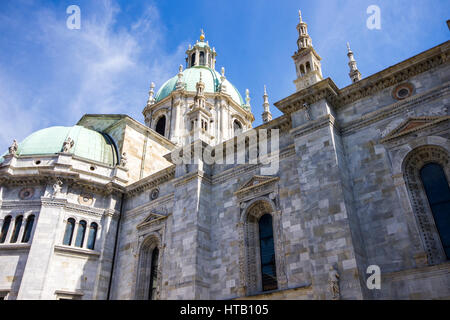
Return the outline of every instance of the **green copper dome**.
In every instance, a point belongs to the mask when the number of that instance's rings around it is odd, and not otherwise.
[[[51,127],[34,132],[20,143],[17,152],[18,156],[41,155],[55,154],[62,151],[64,141],[69,137],[74,141],[74,145],[69,152],[84,159],[92,160],[113,166],[117,163],[117,155],[115,146],[111,139],[107,136],[98,132],[78,125],[71,127],[65,127],[59,126]]]
[[[220,91],[220,79],[221,75],[216,71],[210,68],[203,66],[196,66],[184,70],[182,73],[185,84],[185,90],[193,92],[196,92],[196,84],[200,78],[200,71],[202,74],[202,80],[205,84],[205,92],[212,93]],[[176,90],[176,83],[179,76],[175,76],[164,83],[155,96],[156,102],[158,102],[169,96],[172,92]],[[226,91],[237,104],[243,107],[244,102],[238,90],[227,80],[225,80],[226,87]]]

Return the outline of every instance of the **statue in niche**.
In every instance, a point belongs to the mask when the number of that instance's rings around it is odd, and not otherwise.
[[[328,278],[329,288],[330,289],[332,296],[332,300],[338,300],[340,299],[340,295],[339,280],[340,276],[337,270],[332,266],[330,266],[329,271],[329,280]]]
[[[58,178],[54,184],[53,185],[53,191],[52,198],[54,198],[61,192],[62,188],[63,182]]]

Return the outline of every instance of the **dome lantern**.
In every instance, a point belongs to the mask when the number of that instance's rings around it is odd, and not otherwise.
[[[186,64],[187,62],[186,68],[197,66],[203,66],[208,67],[214,69],[217,55],[214,49],[212,51],[208,41],[205,42],[205,34],[202,28],[201,30],[200,41],[197,41],[195,45],[192,48],[190,44],[186,53],[187,57],[186,58]]]

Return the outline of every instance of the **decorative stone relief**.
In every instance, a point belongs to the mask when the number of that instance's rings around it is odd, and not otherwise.
[[[34,194],[35,191],[34,188],[31,188],[27,187],[29,188],[24,188],[20,190],[19,194],[19,198],[22,200],[27,200],[32,198]]]
[[[52,198],[54,198],[61,192],[62,188],[63,182],[58,178],[54,184],[53,185],[53,191]]]
[[[330,292],[331,292],[332,300],[340,300],[340,289],[339,284],[340,276],[337,270],[332,266],[330,266],[329,271],[328,283]]]
[[[83,193],[79,195],[78,200],[79,204],[84,205],[85,205],[89,206],[93,204],[93,195],[88,193]]]
[[[153,189],[150,193],[150,199],[153,200],[157,199],[159,196],[159,190],[160,189],[157,188]]]

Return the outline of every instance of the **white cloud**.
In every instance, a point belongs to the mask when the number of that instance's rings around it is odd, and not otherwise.
[[[116,18],[121,11],[115,2],[105,1],[95,3],[95,7],[88,10],[81,5],[82,22],[80,31],[66,29],[65,16],[53,8],[36,9],[31,17],[32,24],[27,33],[17,35],[18,39],[9,41],[25,42],[31,46],[38,46],[42,52],[26,54],[25,65],[33,76],[29,78],[23,78],[23,73],[15,73],[0,64],[0,113],[5,116],[0,117],[0,148],[4,151],[14,138],[21,140],[34,131],[52,125],[73,125],[86,113],[125,113],[142,122],[141,112],[146,102],[149,84],[152,80],[159,85],[177,72],[177,65],[183,61],[183,44],[174,53],[167,53],[164,48],[164,28],[157,9],[150,4],[140,17],[129,26],[118,25]],[[5,24],[6,16],[0,16],[0,24]],[[32,73],[44,70],[42,77]],[[39,68],[40,58],[44,65]],[[21,19],[31,19],[22,15]]]

